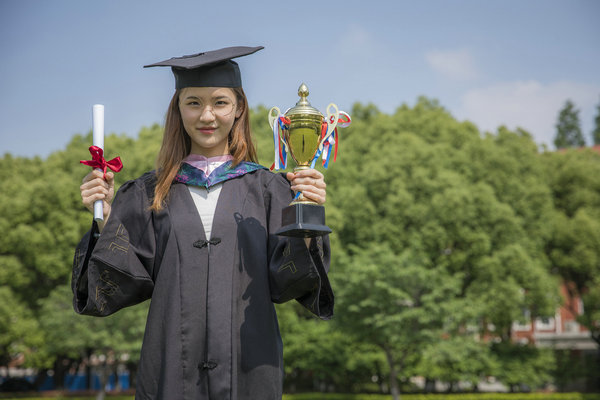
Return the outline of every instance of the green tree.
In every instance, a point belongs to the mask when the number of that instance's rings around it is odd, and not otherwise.
[[[543,349],[537,348],[531,345],[524,345],[506,342],[493,344],[494,352],[498,358],[502,367],[497,370],[496,377],[508,386],[511,392],[523,390],[530,390],[536,387],[540,387],[550,382],[552,378],[551,374],[555,363],[554,355],[551,349]]]
[[[385,357],[388,365],[390,388],[395,399],[399,396],[398,379],[406,380],[411,375],[407,373],[407,368],[415,365],[424,346],[440,339],[443,334],[444,323],[451,324],[452,307],[458,306],[452,301],[458,290],[457,279],[442,269],[429,269],[422,266],[424,261],[407,252],[397,256],[386,245],[374,246],[369,249],[358,249],[350,255],[345,255],[338,266],[340,269],[335,280],[339,301],[337,322],[342,331],[350,332],[353,337],[359,341],[377,346]]]
[[[5,366],[8,361],[25,356],[26,365],[46,369],[58,359],[69,355],[59,351],[57,339],[51,335],[54,331],[39,328],[44,315],[43,305],[57,287],[67,287],[70,278],[73,251],[77,243],[91,224],[91,214],[82,206],[79,191],[80,181],[90,168],[80,164],[79,160],[91,158],[87,149],[91,143],[91,133],[85,136],[75,135],[64,151],[52,153],[46,160],[36,157],[30,159],[6,155],[0,159],[0,228],[4,234],[0,236],[0,284],[2,288],[0,314],[0,324],[6,324],[6,329],[0,329],[0,364]],[[111,135],[106,138],[107,159],[116,153],[120,155],[125,164],[124,171],[116,176],[118,185],[152,168],[156,152],[161,141],[161,128],[157,125],[150,128],[143,128],[137,140],[122,136]],[[70,317],[77,318],[69,301],[68,307],[60,310],[70,313]],[[122,320],[123,329],[127,329],[127,320]],[[69,323],[62,328],[68,329]]]
[[[293,302],[277,306],[278,318],[284,345],[285,387],[287,392],[329,390],[333,388],[337,391],[348,391],[353,388],[359,391],[362,386],[363,382],[371,380],[374,371],[383,360],[367,346],[354,342],[350,336],[339,330],[331,323],[325,323],[313,317],[296,303]]]
[[[256,147],[259,163],[264,166],[269,167],[272,165],[274,158],[274,151],[273,134],[268,122],[268,109],[262,105],[250,110],[250,118],[252,134]]]
[[[600,352],[600,208],[600,154],[590,149],[584,151],[574,150],[563,153],[550,153],[546,155],[548,181],[552,190],[556,206],[556,214],[551,223],[553,230],[551,239],[548,244],[548,251],[553,267],[561,278],[567,283],[566,287],[572,297],[581,297],[584,305],[583,314],[578,316],[578,321],[590,331],[592,339],[597,343]],[[600,368],[596,368],[594,372],[596,376],[590,378],[590,382],[600,382]],[[577,315],[578,310],[570,310]]]
[[[594,120],[595,124],[594,130],[592,132],[592,138],[594,145],[600,145],[600,102],[596,107],[596,115]]]
[[[468,122],[458,122],[434,101],[421,98],[413,108],[402,106],[391,116],[374,113],[370,121],[355,120],[352,127],[344,131],[340,146],[340,161],[327,173],[329,198],[328,219],[333,229],[336,259],[331,274],[338,293],[338,322],[343,329],[381,348],[389,362],[391,385],[397,395],[396,374],[400,380],[407,380],[425,349],[447,335],[459,337],[463,329],[474,329],[482,336],[495,336],[503,342],[510,342],[512,323],[522,317],[522,309],[530,309],[534,315],[553,315],[559,300],[556,282],[549,274],[545,245],[551,233],[546,221],[553,215],[551,192],[544,181],[544,170],[535,144],[528,133],[520,130],[513,132],[501,127],[497,134],[481,137],[476,127]],[[464,373],[471,376],[484,373],[480,367],[473,365],[473,370]]]
[[[496,359],[490,351],[488,344],[474,339],[473,335],[455,335],[432,343],[423,350],[421,361],[418,368],[419,374],[430,380],[437,380],[450,383],[450,392],[454,389],[459,382],[470,384],[472,389],[476,389],[483,376],[496,375],[499,370]]]
[[[43,333],[40,329],[38,322],[32,312],[26,305],[20,302],[9,287],[0,287],[0,365],[6,365],[10,360],[22,359],[26,366],[32,366],[47,365],[48,359],[45,354]]]
[[[575,109],[575,105],[571,100],[567,100],[564,106],[561,110],[559,114],[556,126],[556,135],[554,141],[555,146],[559,149],[571,147],[580,147],[585,145],[585,141],[582,134],[580,125],[579,114],[579,110]]]
[[[46,345],[45,350],[53,360],[66,358],[87,364],[89,371],[90,363],[96,359],[95,368],[100,372],[102,389],[104,387],[110,374],[115,373],[118,363],[126,364],[135,370],[139,357],[145,325],[148,303],[144,303],[118,312],[108,317],[102,318],[76,315],[72,308],[72,296],[70,285],[63,285],[58,287],[46,298],[40,301],[40,314],[39,323],[45,334]]]

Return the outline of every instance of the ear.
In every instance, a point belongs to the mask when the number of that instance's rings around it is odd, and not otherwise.
[[[238,104],[236,107],[236,114],[235,119],[240,118],[240,115],[241,117],[243,111],[243,107],[240,107]]]

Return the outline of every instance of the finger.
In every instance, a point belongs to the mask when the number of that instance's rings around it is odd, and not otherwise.
[[[95,186],[103,186],[108,188],[110,183],[111,185],[113,181],[109,182],[105,181],[102,176],[102,172],[101,171],[99,177],[97,171],[93,171],[86,175],[83,179],[81,187],[85,188],[89,188]]]
[[[103,171],[99,169],[94,169],[84,177],[82,181],[84,183],[95,179],[99,179],[103,180],[110,181],[114,179],[114,175],[111,171],[107,171],[106,175],[106,179]]]
[[[82,183],[85,183],[91,180],[95,179],[94,170],[93,170],[83,177],[85,178],[82,179]]]
[[[317,179],[324,179],[324,175],[320,172],[318,170],[309,168],[310,169],[306,169],[300,170],[294,173],[295,177],[296,178],[300,178],[309,177]]]
[[[111,189],[104,181],[99,181],[96,180],[80,185],[80,191],[82,198],[97,193],[104,193],[108,195]]]
[[[81,185],[86,187],[99,186],[108,187],[109,185],[109,183],[104,180],[104,179],[96,177],[93,177],[93,179],[87,181]]]
[[[107,181],[109,185],[113,183],[114,179],[114,173],[110,171],[107,171],[106,176],[106,181]]]
[[[105,194],[103,195],[108,195],[110,189],[102,185],[96,185],[85,188],[81,189],[81,193],[82,197],[84,196],[88,197],[95,194],[100,193]]]
[[[321,188],[317,186],[305,184],[299,184],[297,185],[293,185],[291,186],[292,190],[299,191],[308,191],[320,194],[324,194],[326,192],[324,188]]]
[[[318,193],[306,190],[307,191],[302,191],[302,194],[306,199],[311,200],[316,202],[316,203],[321,205],[325,203],[326,200],[325,193]]]
[[[85,198],[82,194],[82,202],[83,204],[88,210],[93,212],[94,204],[95,202],[99,200],[103,201],[104,206],[110,205],[109,204],[106,200],[106,194],[102,193],[93,193],[91,194],[85,196]]]
[[[293,184],[307,184],[320,187],[325,189],[325,184],[324,177],[322,173],[314,169],[305,169],[307,170],[302,170],[295,174]]]
[[[94,169],[93,169],[91,173],[95,178],[99,178],[104,180],[104,172],[101,170],[96,168]]]
[[[325,189],[326,187],[326,183],[321,179],[317,179],[310,177],[306,177],[308,178],[297,178],[292,181],[292,185],[307,185],[316,187],[321,189]]]
[[[326,191],[322,189],[317,188],[313,186],[307,185],[299,185],[297,186],[292,186],[292,190],[296,192],[302,192],[304,196],[305,195],[317,197],[322,198],[324,199],[326,195]]]
[[[292,172],[287,172],[286,177],[287,180],[291,182],[292,182],[295,177],[295,174]]]
[[[81,192],[82,201],[86,206],[93,203],[98,200],[106,200],[108,197],[108,190],[101,188],[95,188],[90,190],[85,190]]]
[[[91,205],[97,201],[100,200],[106,201],[105,200],[107,196],[105,193],[92,193],[83,198],[83,202],[87,205]]]

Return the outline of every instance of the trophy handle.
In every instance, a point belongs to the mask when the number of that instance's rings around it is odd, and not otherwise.
[[[336,104],[330,103],[327,108],[327,118],[328,128],[325,136],[324,136],[319,144],[319,150],[322,150],[324,143],[335,129],[338,123],[339,117],[339,110]],[[334,112],[329,111],[333,107]]]
[[[277,107],[272,107],[269,112],[268,117],[269,123],[271,128],[273,128],[274,123],[277,119],[281,113],[279,108]],[[273,115],[273,113],[275,110],[275,115]]]
[[[281,112],[279,108],[275,106],[270,109],[270,110],[268,114],[269,123],[271,128],[275,130],[274,125],[277,124],[277,120],[281,114]],[[286,153],[289,153],[289,149],[284,134],[283,136],[283,131],[277,127],[277,134],[284,146]]]

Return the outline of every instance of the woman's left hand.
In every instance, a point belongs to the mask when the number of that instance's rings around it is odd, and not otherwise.
[[[291,189],[297,192],[302,192],[302,195],[307,199],[312,200],[321,205],[325,203],[326,199],[326,184],[322,173],[314,169],[307,169],[294,172],[288,172],[286,176],[291,183]]]

